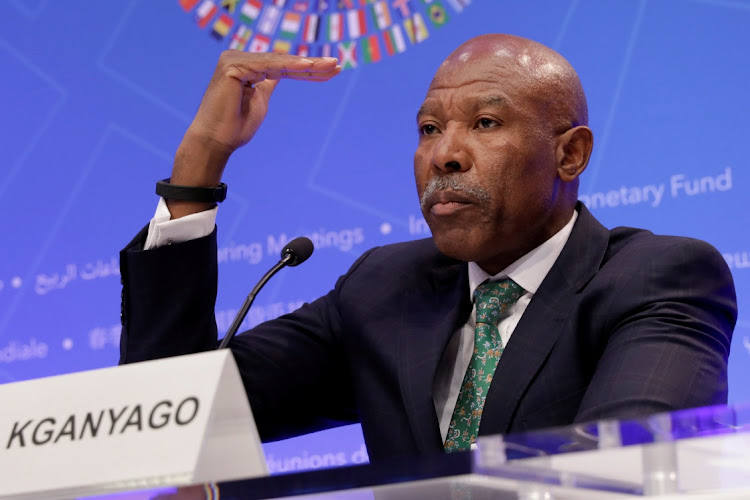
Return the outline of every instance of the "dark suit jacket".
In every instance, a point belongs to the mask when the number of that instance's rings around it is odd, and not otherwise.
[[[629,418],[662,411],[727,402],[727,361],[737,309],[732,277],[720,254],[707,243],[691,239],[660,236],[641,230],[620,227],[609,232],[580,204],[580,216],[564,249],[530,303],[500,359],[485,405],[479,434],[508,433],[603,418]],[[442,451],[442,439],[432,397],[436,368],[450,337],[471,314],[466,263],[443,256],[428,239],[374,248],[360,257],[330,293],[293,313],[261,325],[237,337],[231,343],[262,438],[271,440],[345,423],[360,421],[371,460]],[[216,345],[216,328],[213,313],[217,279],[216,236],[142,252],[144,231],[121,254],[123,285],[122,363],[213,349]]]

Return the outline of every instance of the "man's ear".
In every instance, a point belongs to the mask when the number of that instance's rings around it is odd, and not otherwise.
[[[585,169],[589,161],[593,145],[593,132],[586,126],[578,126],[568,130],[559,136],[557,142],[556,155],[558,174],[561,179],[566,182],[570,182],[576,179]]]

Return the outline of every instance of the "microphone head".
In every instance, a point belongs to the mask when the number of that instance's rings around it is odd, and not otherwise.
[[[314,250],[314,246],[311,240],[306,237],[298,237],[288,243],[283,249],[281,253],[281,259],[285,261],[288,266],[293,267],[302,263],[310,257]]]

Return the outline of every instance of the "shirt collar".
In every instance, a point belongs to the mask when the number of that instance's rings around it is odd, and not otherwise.
[[[554,264],[569,238],[578,215],[578,211],[574,211],[572,216],[568,223],[554,235],[543,243],[518,259],[495,275],[490,275],[486,272],[475,262],[468,262],[470,293],[470,299],[478,285],[486,281],[496,281],[507,278],[511,279],[532,295],[536,293],[542,282]]]

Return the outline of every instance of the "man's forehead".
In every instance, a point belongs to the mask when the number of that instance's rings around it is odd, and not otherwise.
[[[461,94],[436,92],[427,95],[420,109],[427,109],[440,108],[451,105],[468,106],[475,108],[489,107],[498,108],[504,107],[510,105],[510,100],[506,95],[501,92],[490,92],[465,92]]]
[[[423,114],[423,111],[440,109],[453,106],[470,109],[485,107],[500,107],[512,104],[526,79],[514,65],[493,64],[493,61],[467,49],[467,51],[457,53],[442,64],[431,83],[419,114]]]
[[[418,110],[417,116],[439,114],[447,108],[456,108],[470,112],[488,108],[501,109],[510,106],[510,101],[508,97],[502,93],[489,91],[480,93],[471,92],[467,92],[457,95],[452,93],[448,94],[436,92],[429,94]]]

